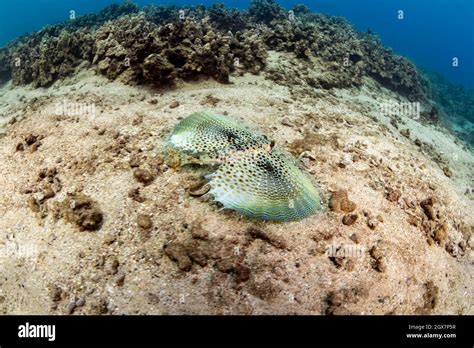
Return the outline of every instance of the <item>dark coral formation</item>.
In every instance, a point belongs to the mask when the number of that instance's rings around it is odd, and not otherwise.
[[[423,71],[428,81],[427,85],[430,98],[434,101],[435,105],[431,111],[425,117],[429,119],[437,118],[449,128],[453,129],[457,136],[466,141],[472,147],[474,147],[474,89],[470,89],[460,85],[456,85],[448,81],[440,75],[431,71]]]
[[[0,84],[1,84],[11,79],[11,78],[10,57],[9,52],[7,49],[4,49],[0,50]]]
[[[140,11],[138,7],[128,2],[122,5],[114,5],[95,15],[83,16],[69,22],[45,28],[41,31],[17,40],[0,51],[0,82],[12,78],[14,84],[32,84],[37,87],[49,85],[56,80],[72,74],[78,66],[89,65],[94,66],[98,72],[113,80],[119,79],[127,83],[143,83],[157,86],[173,84],[180,80],[191,80],[203,77],[210,77],[227,84],[232,73],[250,72],[256,74],[266,67],[267,51],[291,52],[302,61],[304,68],[283,77],[277,70],[267,70],[267,77],[279,83],[293,84],[302,81],[312,88],[341,88],[362,86],[364,77],[369,76],[391,89],[417,101],[426,99],[426,88],[423,80],[413,64],[383,47],[375,36],[356,32],[350,24],[341,18],[311,13],[305,5],[297,5],[290,11],[286,11],[273,0],[253,0],[248,11],[229,9],[218,3],[206,9],[203,5],[184,8],[173,6],[149,6]],[[320,71],[314,72],[313,63],[316,59]]]
[[[34,35],[25,43],[20,44],[15,50],[13,55],[14,59],[12,71],[12,79],[15,84],[19,84],[32,83],[34,87],[46,86],[58,79],[71,75],[74,70],[82,61],[90,59],[94,42],[89,29],[84,28],[76,31],[71,34],[62,31],[57,37],[42,37],[39,35]]]
[[[240,33],[236,36],[215,31],[209,21],[188,19],[160,26],[146,20],[144,15],[129,17],[124,17],[99,29],[96,35],[96,54],[92,63],[97,63],[100,72],[112,79],[125,75],[127,82],[136,81],[158,85],[174,83],[176,79],[192,80],[202,76],[210,76],[222,83],[229,83],[229,73],[239,68],[256,72],[264,66],[265,60],[265,50],[258,40],[254,40],[252,36]]]
[[[244,13],[238,10],[234,9],[228,9],[222,4],[213,4],[209,9],[209,17],[211,22],[218,30],[225,31],[230,31],[233,33],[244,30],[247,26],[247,22],[246,17]]]
[[[126,14],[138,12],[139,8],[134,4],[127,2],[121,5],[114,4],[95,14],[84,15],[60,24],[45,27],[41,31],[19,38],[0,50],[0,83],[12,79],[16,85],[32,83],[34,87],[46,86],[59,79],[69,75],[84,61],[90,61],[93,56],[94,39],[93,34],[94,30],[106,22],[120,17]]]
[[[321,14],[308,13],[306,9],[298,6],[293,10],[295,14],[295,20],[273,21],[271,26],[264,27],[260,34],[264,42],[273,49],[292,52],[298,57],[310,62],[313,57],[319,60],[326,70],[315,78],[308,78],[308,74],[303,71],[298,74],[291,73],[290,79],[294,80],[295,76],[303,80],[311,86],[325,89],[358,86],[363,85],[363,77],[370,76],[388,88],[417,101],[426,101],[426,91],[423,80],[413,63],[404,58],[396,55],[389,49],[383,47],[377,37],[369,34],[359,33],[343,18],[328,16]],[[273,79],[281,81],[281,77]]]
[[[162,25],[186,20],[187,19],[196,20],[200,20],[210,14],[211,7],[208,11],[205,6],[201,5],[181,7],[174,5],[149,5],[144,8],[143,12],[147,20],[152,22],[158,25]]]
[[[263,23],[268,24],[275,20],[283,20],[289,18],[283,9],[283,8],[276,3],[275,0],[255,0],[251,2],[248,11],[251,19],[258,23]]]
[[[426,96],[425,82],[413,63],[403,57],[395,55],[392,50],[383,47],[379,40],[375,37],[371,35],[366,35],[362,40],[362,45],[365,56],[364,61],[367,67],[367,74],[375,79],[388,88],[389,88],[409,97],[413,100],[423,100]]]

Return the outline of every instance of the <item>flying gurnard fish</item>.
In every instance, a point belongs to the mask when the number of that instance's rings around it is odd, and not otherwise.
[[[309,177],[301,171],[291,156],[278,148],[265,136],[243,124],[242,121],[225,116],[204,112],[198,112],[190,115],[177,124],[167,142],[168,153],[179,156],[180,165],[192,163],[204,165],[218,166],[215,170],[206,176],[210,194],[225,207],[246,216],[264,220],[283,221],[300,220],[320,210],[322,206],[320,195]]]

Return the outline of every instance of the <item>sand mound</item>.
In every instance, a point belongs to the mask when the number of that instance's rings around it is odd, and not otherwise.
[[[231,84],[222,85],[210,79],[180,84],[177,89],[159,91],[110,81],[87,69],[46,89],[5,86],[1,89],[0,114],[7,116],[0,145],[0,247],[3,251],[0,303],[1,313],[150,314],[266,314],[270,313],[299,314],[411,314],[416,313],[473,314],[473,248],[474,203],[472,199],[473,155],[442,129],[409,118],[384,116],[378,111],[381,99],[407,101],[366,76],[363,87],[302,93],[306,87],[278,84],[262,75],[231,76]],[[249,220],[189,194],[188,189],[198,182],[195,170],[168,168],[158,146],[180,119],[198,110],[210,110],[241,119],[274,138],[277,144],[294,154],[328,194],[327,210],[297,223],[266,223]],[[299,62],[291,53],[269,52],[267,71],[277,71]]]

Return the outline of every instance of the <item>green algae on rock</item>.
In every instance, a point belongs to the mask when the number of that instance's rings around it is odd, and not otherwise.
[[[209,192],[215,200],[227,208],[249,217],[265,220],[278,221],[300,220],[322,209],[321,198],[310,178],[300,170],[292,158],[274,145],[266,136],[252,130],[238,121],[229,117],[205,112],[198,112],[189,116],[176,125],[168,142],[171,152],[176,152],[184,158],[189,158],[180,164],[193,163],[205,165],[209,164],[218,165],[217,169],[206,177],[210,188]]]

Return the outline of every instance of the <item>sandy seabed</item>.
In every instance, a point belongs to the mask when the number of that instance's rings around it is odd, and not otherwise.
[[[52,87],[39,89],[6,85],[0,89],[1,134],[0,139],[0,250],[0,314],[414,314],[474,314],[473,248],[474,202],[472,194],[474,154],[444,129],[405,116],[397,120],[379,113],[381,99],[405,101],[369,78],[362,88],[325,91],[296,97],[289,88],[254,75],[234,76],[231,84],[225,85],[209,80],[183,84],[174,89],[160,91],[112,82],[85,68],[73,77],[55,83]],[[159,146],[179,120],[202,109],[237,117],[273,138],[277,144],[294,154],[327,194],[328,209],[299,222],[281,223],[253,221],[218,207],[205,199],[191,196],[188,191],[199,179],[194,168],[170,168],[164,161]],[[80,114],[57,113],[59,105],[82,106]],[[292,57],[285,55],[269,61],[270,67]]]

